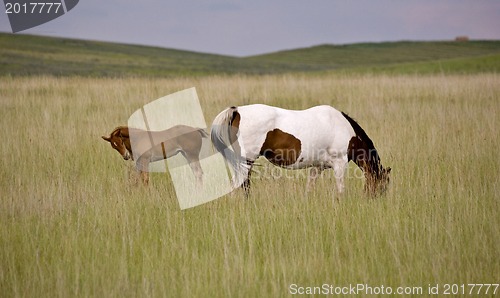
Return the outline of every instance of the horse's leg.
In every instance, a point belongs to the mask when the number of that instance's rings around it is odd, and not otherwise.
[[[251,184],[250,180],[251,176],[252,168],[254,162],[249,160],[247,160],[248,169],[248,173],[246,176],[246,177],[241,186],[244,191],[246,199],[247,197],[248,199],[250,192],[250,184]]]
[[[196,179],[197,186],[199,187],[203,187],[203,171],[200,163],[199,160],[195,160],[189,164],[192,171]]]
[[[148,173],[149,158],[150,157],[145,154],[143,155],[137,159],[136,165],[137,171],[138,171],[140,176],[143,183],[143,184],[147,186],[149,183],[149,171]]]
[[[321,175],[322,169],[318,167],[312,167],[309,171],[306,187],[306,193],[310,191],[315,184],[316,179]]]
[[[148,186],[149,182],[149,175],[148,171],[141,171],[140,173],[141,179],[144,185],[147,186]]]
[[[344,156],[344,157],[333,160],[332,165],[335,175],[337,190],[339,195],[343,193],[344,189],[344,178],[347,167],[348,161],[347,156]]]
[[[195,177],[197,186],[202,187],[203,185],[203,170],[199,161],[199,155],[194,153],[188,153],[184,151],[180,151],[180,152],[186,160],[188,163]]]

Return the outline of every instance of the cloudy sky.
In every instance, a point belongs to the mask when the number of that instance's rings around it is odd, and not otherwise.
[[[494,0],[307,0],[142,0],[81,0],[75,8],[66,14],[50,22],[22,32],[30,34],[65,37],[149,45],[237,56],[244,56],[327,43],[332,44],[408,40],[449,40],[459,35],[466,35],[473,39],[500,39],[500,0]],[[12,32],[6,14],[0,13],[0,32]]]

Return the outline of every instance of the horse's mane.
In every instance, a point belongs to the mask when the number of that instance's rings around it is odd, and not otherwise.
[[[126,126],[119,126],[115,128],[111,133],[111,135],[115,135],[120,131],[125,128],[129,128]]]
[[[126,126],[118,126],[111,132],[111,136],[116,135],[123,133],[125,133],[121,130],[126,130],[126,135],[124,135],[122,136],[127,138],[129,137],[129,133],[130,131],[143,133],[148,132],[155,132],[153,131],[149,131],[138,128]],[[208,135],[204,129],[200,128],[192,128],[197,131],[201,134],[202,138],[204,138],[208,137]]]
[[[369,154],[370,159],[369,162],[371,165],[373,170],[378,174],[381,166],[380,162],[380,158],[376,149],[372,141],[368,136],[364,130],[355,120],[345,113],[341,112],[342,114],[348,121],[353,128],[355,132],[356,136],[358,136],[366,145],[370,151]]]
[[[118,126],[112,131],[111,135],[116,135],[123,132],[122,131],[122,130],[126,130],[127,131],[127,135],[124,137],[128,137],[128,131],[132,130],[143,131],[145,131],[144,130],[137,128],[125,126]]]

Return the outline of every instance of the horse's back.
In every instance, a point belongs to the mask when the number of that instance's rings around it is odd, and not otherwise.
[[[168,129],[159,131],[149,131],[133,128],[130,129],[131,140],[135,155],[140,156],[148,152],[154,155],[163,155],[163,150],[171,153],[170,155],[180,150],[184,151],[193,152],[193,154],[198,154],[202,145],[203,130],[199,128],[195,128],[187,125],[177,125]]]
[[[352,127],[342,113],[331,106],[325,105],[317,106],[304,110],[290,110],[259,104],[254,105],[242,106],[237,108],[241,118],[239,129],[245,151],[251,155],[257,154],[266,140],[268,133],[277,129],[292,136],[300,141],[301,147],[301,159],[305,165],[316,163],[318,156],[325,154],[335,156],[339,156],[347,153],[347,148],[349,141],[355,134]]]
[[[331,134],[334,133],[343,133],[349,135],[355,135],[352,127],[339,110],[327,105],[316,106],[303,110],[291,110],[260,104],[253,104],[255,105],[239,106],[238,110],[242,119],[240,125],[240,129],[246,130],[247,126],[249,130],[256,131],[268,131],[277,128],[284,130],[289,133],[299,136],[303,136],[323,132]]]

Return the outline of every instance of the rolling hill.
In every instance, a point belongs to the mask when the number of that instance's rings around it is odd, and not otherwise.
[[[132,77],[161,77],[224,74],[265,74],[299,72],[372,72],[395,73],[434,73],[438,72],[455,73],[500,72],[500,41],[479,41],[457,42],[453,41],[431,42],[406,42],[364,43],[344,45],[325,45],[284,51],[248,57],[235,57],[153,47],[82,40],[16,34],[0,33],[0,75],[24,76],[28,75]]]

